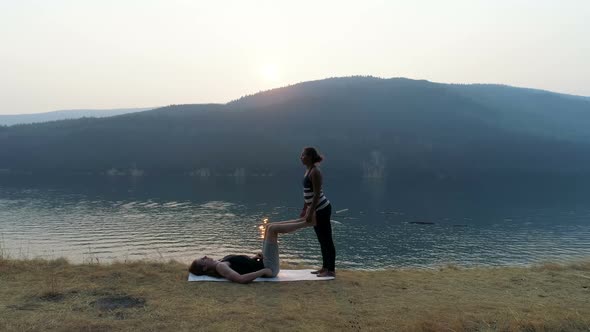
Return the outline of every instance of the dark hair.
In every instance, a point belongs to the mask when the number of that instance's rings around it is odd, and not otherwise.
[[[323,158],[317,151],[314,147],[305,147],[304,150],[304,154],[310,156],[312,160],[313,163],[320,163],[323,159]]]
[[[205,274],[205,270],[204,272],[203,267],[201,264],[199,264],[197,259],[195,259],[191,264],[189,268],[189,272],[195,275],[200,276]]]
[[[209,270],[205,271],[203,265],[198,263],[198,259],[195,259],[191,264],[189,268],[189,272],[197,276],[207,275],[208,276],[220,278],[222,276],[218,274],[216,270]]]

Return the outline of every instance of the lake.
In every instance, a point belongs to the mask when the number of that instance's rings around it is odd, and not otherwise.
[[[262,244],[260,226],[263,220],[276,221],[296,218],[302,205],[300,178],[250,177],[246,178],[220,177],[203,178],[185,177],[154,178],[104,177],[64,177],[0,176],[0,253],[6,258],[66,258],[73,262],[106,262],[147,259],[162,260],[174,259],[188,264],[193,258],[203,255],[219,258],[227,254],[259,252]],[[324,190],[333,205],[333,226],[337,255],[337,267],[353,269],[378,269],[407,267],[430,268],[442,265],[482,266],[527,265],[544,261],[563,262],[590,257],[590,181],[577,179],[557,180],[520,179],[516,181],[493,181],[485,178],[478,181],[352,180],[348,178],[326,178]],[[280,237],[281,260],[292,263],[317,266],[321,260],[319,245],[311,228]]]

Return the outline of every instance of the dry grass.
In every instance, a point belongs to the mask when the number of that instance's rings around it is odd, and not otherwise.
[[[148,331],[191,330],[238,331],[465,331],[588,331],[590,327],[590,262],[566,265],[548,264],[532,268],[495,268],[463,269],[452,266],[434,270],[338,271],[338,280],[326,282],[258,283],[243,285],[228,283],[187,283],[186,265],[175,262],[163,263],[144,262],[72,265],[62,259],[52,261],[0,259],[0,331],[37,331],[42,330],[85,331],[139,330]]]

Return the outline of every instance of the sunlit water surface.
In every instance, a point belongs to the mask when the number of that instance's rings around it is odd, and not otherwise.
[[[172,179],[167,181],[116,179],[89,180],[52,182],[3,180],[0,184],[0,252],[4,257],[21,258],[53,258],[64,257],[74,262],[104,262],[149,259],[187,261],[204,254],[219,258],[227,254],[259,252],[262,241],[259,227],[266,217],[270,222],[296,218],[301,206],[299,181],[282,182],[265,179],[249,179],[245,181],[230,179]],[[526,265],[545,261],[562,262],[590,257],[590,208],[586,195],[567,186],[532,188],[453,186],[411,186],[407,184],[360,181],[356,184],[335,179],[331,185],[326,184],[325,192],[333,204],[333,226],[338,268],[377,269],[397,267],[433,267],[448,264],[464,266]],[[321,260],[319,246],[312,229],[305,229],[297,233],[282,236],[280,240],[281,260],[291,263],[317,266]]]

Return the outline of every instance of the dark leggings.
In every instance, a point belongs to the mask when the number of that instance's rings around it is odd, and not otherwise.
[[[317,224],[314,228],[316,234],[321,248],[322,257],[323,263],[322,267],[330,271],[335,271],[335,265],[336,253],[334,243],[332,237],[332,229],[330,220],[331,214],[331,205],[330,205],[316,212]]]

